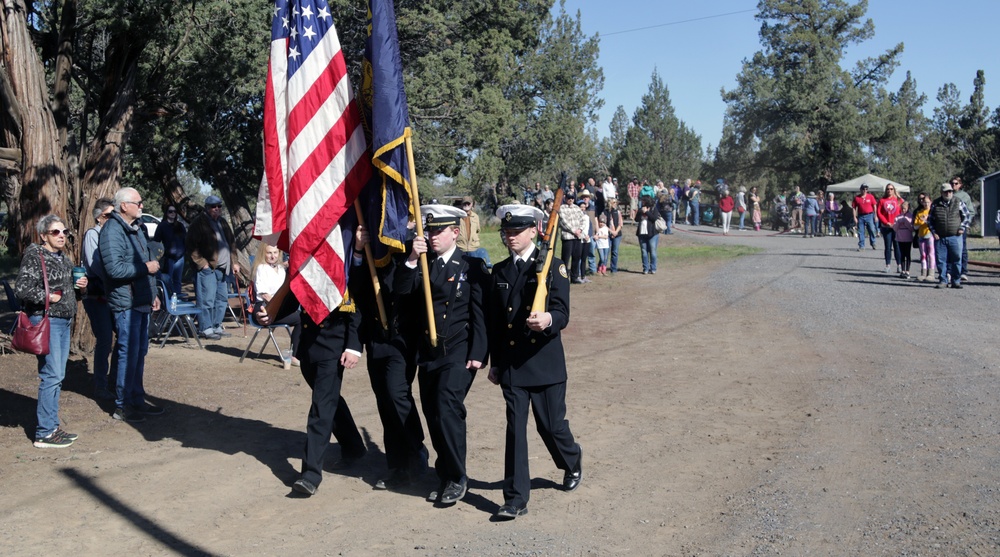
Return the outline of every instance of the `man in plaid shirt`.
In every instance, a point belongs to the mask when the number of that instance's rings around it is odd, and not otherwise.
[[[635,215],[638,209],[640,184],[637,179],[633,178],[627,185],[627,190],[630,200],[629,210],[630,220],[635,220]]]

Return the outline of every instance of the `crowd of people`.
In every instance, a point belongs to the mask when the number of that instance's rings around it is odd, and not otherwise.
[[[313,496],[323,480],[324,456],[332,435],[340,443],[343,460],[356,461],[368,451],[341,391],[342,375],[367,353],[368,371],[384,433],[387,475],[376,482],[375,489],[396,490],[413,484],[428,470],[429,454],[411,383],[419,381],[424,422],[437,456],[434,467],[440,483],[427,499],[443,507],[463,499],[468,488],[465,398],[479,369],[488,368],[488,380],[499,386],[508,409],[503,500],[496,517],[509,520],[526,514],[530,488],[527,423],[529,411],[555,465],[564,472],[562,487],[571,492],[582,482],[582,450],[569,428],[565,407],[566,365],[560,334],[569,319],[569,273],[558,257],[543,263],[535,241],[545,213],[525,205],[506,205],[497,210],[509,256],[491,270],[477,252],[479,225],[470,200],[464,199],[457,206],[431,205],[422,207],[428,236],[413,234],[406,249],[377,270],[385,317],[376,309],[376,290],[367,272],[353,272],[341,305],[319,319],[289,303],[290,315],[269,315],[266,308],[284,281],[287,270],[280,250],[262,243],[251,271],[254,314],[262,324],[283,323],[292,326],[294,361],[312,391],[300,474],[291,487],[295,493]],[[221,218],[218,197],[208,197],[205,210],[187,229],[171,220],[149,240],[140,219],[144,201],[136,190],[122,187],[112,199],[100,199],[94,206],[95,226],[86,233],[79,270],[66,251],[66,226],[57,215],[45,216],[37,225],[41,242],[26,248],[15,291],[33,323],[46,315],[52,321],[49,354],[38,357],[39,390],[35,447],[64,449],[79,438],[59,427],[59,398],[69,352],[70,332],[78,300],[83,300],[99,343],[94,362],[94,398],[114,401],[112,419],[135,423],[165,411],[148,401],[143,381],[150,315],[175,300],[174,259],[191,260],[197,269],[195,280],[200,334],[212,339],[223,318],[216,312],[227,275],[238,270],[230,227]],[[363,266],[368,233],[358,226],[350,264],[357,269]],[[599,234],[610,244],[609,232]],[[430,267],[417,265],[425,257]]]

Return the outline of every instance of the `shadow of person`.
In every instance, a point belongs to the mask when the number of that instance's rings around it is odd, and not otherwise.
[[[23,430],[26,437],[33,441],[37,423],[35,417],[37,406],[37,400],[31,397],[0,388],[0,427],[7,428],[19,427]]]

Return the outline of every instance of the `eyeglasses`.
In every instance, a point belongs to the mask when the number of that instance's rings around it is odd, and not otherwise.
[[[206,207],[209,209],[221,208],[221,205],[217,204],[212,204],[214,205],[207,205]]]
[[[953,186],[955,186],[961,183],[957,181],[954,181],[950,183]]]
[[[143,207],[143,202],[144,201],[141,200],[137,201],[124,201],[123,203],[136,205],[138,207]]]
[[[67,230],[68,229],[52,229],[47,231],[47,234],[51,236],[61,236],[66,234]]]
[[[169,210],[165,212],[168,214],[176,214],[176,210]]]

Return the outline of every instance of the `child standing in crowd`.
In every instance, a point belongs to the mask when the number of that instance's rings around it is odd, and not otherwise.
[[[896,248],[900,255],[900,264],[901,268],[899,274],[900,278],[909,279],[910,274],[909,272],[911,261],[911,251],[914,232],[913,216],[907,201],[903,201],[901,205],[901,209],[892,226],[895,234]]]
[[[607,225],[607,218],[605,214],[601,214],[598,219],[598,226],[594,238],[596,242],[596,248],[599,254],[598,274],[607,276],[607,266],[610,249],[610,231]]]
[[[754,226],[755,231],[760,231],[762,222],[762,219],[759,201],[754,200],[752,207],[752,219]]]
[[[921,258],[921,275],[919,280],[924,281],[930,281],[934,279],[934,267],[936,264],[934,239],[928,223],[931,203],[931,197],[921,194],[919,201],[920,205],[913,217],[913,223],[918,241]]]

